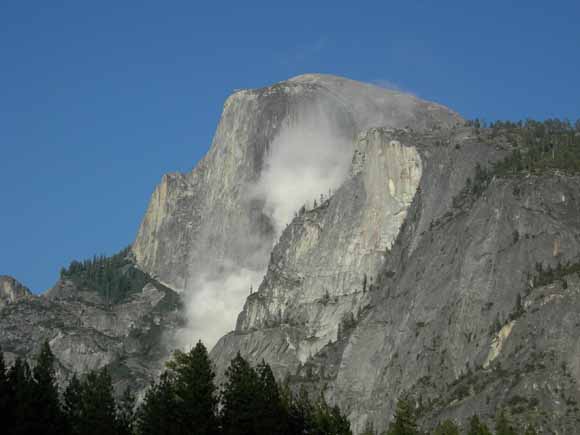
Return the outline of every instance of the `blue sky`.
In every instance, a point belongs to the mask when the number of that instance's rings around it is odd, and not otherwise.
[[[2,1],[0,8],[0,274],[11,274],[38,293],[54,284],[61,266],[96,253],[112,254],[133,241],[153,188],[165,172],[190,170],[207,150],[219,118],[223,102],[234,89],[264,86],[305,72],[331,73],[359,80],[388,84],[451,107],[467,118],[507,119],[559,117],[573,119],[580,117],[580,1],[570,1],[458,2],[402,1],[358,2],[281,2],[105,1]]]

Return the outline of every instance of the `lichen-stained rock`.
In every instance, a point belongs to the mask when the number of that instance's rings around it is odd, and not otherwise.
[[[153,194],[133,247],[137,262],[141,268],[173,288],[191,290],[200,271],[230,266],[257,271],[265,270],[271,248],[277,235],[273,223],[264,211],[264,201],[251,195],[251,191],[263,171],[266,157],[274,140],[283,126],[293,122],[300,122],[302,115],[310,110],[319,110],[333,127],[335,137],[343,138],[352,144],[358,134],[370,127],[410,127],[423,129],[435,126],[450,126],[462,121],[460,117],[445,107],[420,100],[410,95],[328,75],[308,74],[261,89],[238,91],[227,99],[210,151],[189,174],[166,174]]]

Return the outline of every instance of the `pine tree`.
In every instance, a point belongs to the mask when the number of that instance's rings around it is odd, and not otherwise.
[[[393,421],[390,424],[387,433],[389,435],[418,435],[419,433],[413,408],[409,399],[404,397],[398,401]]]
[[[2,422],[8,422],[10,419],[10,409],[9,407],[11,402],[10,397],[9,387],[4,356],[1,348],[0,348],[0,424],[4,425],[5,423],[1,423]]]
[[[438,425],[435,429],[433,435],[459,435],[460,433],[459,427],[451,420],[446,420],[442,422],[438,424]]]
[[[341,412],[338,406],[329,406],[322,395],[315,407],[313,423],[314,421],[313,433],[321,435],[352,435],[350,428],[350,424],[347,418]]]
[[[10,418],[4,430],[9,434],[18,435],[23,435],[34,434],[35,413],[33,400],[34,390],[33,380],[29,365],[25,360],[18,357],[9,370],[7,376],[9,401],[9,412]]]
[[[48,435],[55,434],[61,434],[64,429],[64,418],[59,399],[59,393],[55,378],[54,365],[55,359],[47,340],[42,345],[39,353],[36,359],[36,364],[33,370],[33,405],[35,412],[34,425],[37,431]]]
[[[129,387],[127,387],[120,398],[117,409],[118,431],[120,435],[130,435],[134,433],[135,402],[136,400],[134,395]]]
[[[287,379],[281,389],[281,396],[282,404],[287,420],[287,434],[298,434],[307,433],[311,419],[312,411],[312,405],[309,400],[308,395],[305,389],[301,388],[297,398],[293,395]]]
[[[114,397],[111,378],[106,368],[96,371],[90,371],[80,383],[80,387],[76,382],[71,387],[70,383],[65,394],[65,409],[68,416],[76,415],[76,419],[72,419],[70,426],[74,435],[118,435],[119,431],[119,421],[117,417],[117,412],[116,403]],[[76,406],[73,400],[77,399]],[[72,407],[75,411],[70,411]]]
[[[177,435],[182,433],[177,416],[177,406],[174,391],[173,384],[168,373],[166,372],[161,375],[159,382],[152,384],[147,391],[143,401],[136,414],[136,432],[140,435]]]
[[[280,396],[280,392],[273,373],[270,366],[263,361],[257,366],[256,371],[258,376],[259,390],[259,395],[256,402],[257,413],[256,417],[256,433],[266,435],[275,433],[280,434],[285,433],[287,429],[287,415]]]
[[[482,422],[477,415],[474,415],[470,418],[468,428],[467,435],[492,435],[486,424]]]
[[[238,352],[235,358],[231,361],[230,365],[226,371],[226,381],[222,393],[222,409],[221,416],[223,435],[251,435],[255,433],[255,400],[259,393],[259,388],[258,377],[256,373],[245,359]]]
[[[197,435],[211,435],[218,432],[218,425],[216,416],[217,406],[216,389],[214,383],[215,374],[211,365],[207,350],[200,340],[193,349],[187,353],[176,351],[173,356],[172,360],[167,363],[167,367],[173,373],[174,387],[179,423],[185,431],[190,432],[194,430]]]
[[[63,394],[63,409],[67,425],[67,433],[72,434],[72,435],[81,433],[82,417],[82,402],[83,396],[81,383],[75,373],[70,380]]]

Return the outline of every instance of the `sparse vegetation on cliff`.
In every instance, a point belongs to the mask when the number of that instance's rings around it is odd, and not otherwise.
[[[79,287],[85,290],[90,290],[98,292],[108,303],[118,303],[130,294],[141,290],[145,284],[151,281],[151,278],[145,273],[135,267],[131,259],[131,252],[129,246],[118,253],[108,257],[103,255],[94,257],[83,261],[72,261],[68,268],[61,269],[60,275],[61,279],[68,279],[72,281]]]

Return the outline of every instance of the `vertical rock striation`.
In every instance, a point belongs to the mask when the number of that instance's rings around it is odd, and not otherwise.
[[[301,147],[301,142],[311,140],[313,149],[321,141],[335,147],[337,153],[352,155],[357,136],[370,127],[409,127],[424,129],[436,126],[451,126],[461,121],[460,117],[443,106],[423,101],[409,95],[329,75],[307,74],[266,88],[236,92],[227,100],[211,147],[208,153],[189,174],[166,174],[153,194],[133,247],[139,267],[173,288],[184,290],[189,297],[204,290],[204,282],[233,274],[258,276],[266,270],[271,249],[286,222],[278,218],[287,216],[275,207],[282,207],[263,191],[265,173],[272,167],[270,160],[277,151],[275,147]],[[338,291],[353,291],[354,276],[346,270],[361,261],[371,268],[372,256],[364,260],[352,258],[332,267],[345,269],[344,276],[321,279],[321,284],[331,287],[331,280],[345,280]],[[299,192],[293,205],[290,190],[284,208],[295,205],[295,211],[300,208],[304,192]],[[387,243],[399,221],[397,217],[376,246]],[[302,190],[308,190],[308,196],[313,199],[325,191],[303,183]],[[324,158],[310,163],[313,171],[323,172]],[[231,297],[238,297],[240,309],[251,282],[245,282],[242,298],[230,292]],[[297,182],[303,178],[296,163],[290,174]],[[375,241],[365,240],[363,249],[370,250]],[[369,223],[379,217],[365,216]],[[406,194],[395,192],[402,199]],[[362,279],[359,272],[356,282]],[[318,129],[323,131],[311,136]],[[393,173],[393,180],[400,178]],[[383,195],[373,191],[371,195]]]

